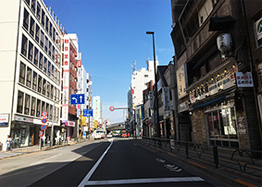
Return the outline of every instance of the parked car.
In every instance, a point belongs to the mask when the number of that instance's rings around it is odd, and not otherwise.
[[[105,134],[104,131],[95,131],[94,134],[94,139],[96,140],[97,139],[101,139],[105,138]]]
[[[113,136],[111,132],[107,134],[107,138],[112,138]]]

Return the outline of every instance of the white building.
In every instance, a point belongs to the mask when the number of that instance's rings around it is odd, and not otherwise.
[[[98,125],[102,125],[103,121],[102,112],[102,102],[100,96],[94,96],[93,99],[93,112],[95,123],[95,124],[94,128],[98,128]]]
[[[44,111],[48,112],[47,121],[48,128],[46,134],[50,133],[52,121],[52,115],[54,112],[54,126],[59,126],[59,121],[60,107],[59,102],[61,90],[61,59],[62,55],[61,50],[61,30],[64,30],[57,25],[61,25],[57,19],[54,19],[54,14],[46,6],[42,0],[22,0],[20,1],[0,1],[0,28],[1,32],[0,39],[1,43],[0,52],[0,104],[0,142],[5,143],[7,135],[9,135],[22,146],[34,145],[39,143],[39,134],[42,125],[41,120],[43,118],[40,114]]]
[[[147,69],[145,68],[141,68],[141,69],[137,71],[133,71],[133,74],[132,74],[130,87],[128,93],[128,97],[129,117],[129,121],[131,126],[133,123],[134,109],[136,109],[136,107],[143,104],[143,89],[144,91],[147,87],[147,83],[152,80],[154,81],[154,61],[147,61]],[[156,66],[158,66],[158,61],[156,61]]]

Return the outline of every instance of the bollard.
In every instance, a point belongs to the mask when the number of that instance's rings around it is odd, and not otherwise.
[[[216,166],[217,169],[218,167],[219,162],[218,155],[218,150],[217,146],[213,146],[213,150],[214,162]]]

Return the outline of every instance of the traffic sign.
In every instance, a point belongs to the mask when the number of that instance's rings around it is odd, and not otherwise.
[[[44,132],[47,128],[47,126],[46,125],[42,125],[41,128]]]
[[[93,109],[83,109],[83,116],[84,116],[88,117],[93,116]]]
[[[110,111],[114,111],[116,109],[112,106],[110,106],[109,109]]]
[[[49,114],[45,111],[43,111],[42,114],[43,117],[45,117]]]
[[[75,104],[85,104],[85,95],[83,94],[71,94],[70,97],[70,102],[72,105]]]
[[[47,119],[45,118],[44,118],[40,121],[44,124],[47,123]]]

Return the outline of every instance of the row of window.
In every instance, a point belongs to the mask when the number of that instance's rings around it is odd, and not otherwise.
[[[48,114],[47,118],[50,119],[52,119],[53,112],[55,113],[54,114],[54,121],[58,121],[59,112],[59,108],[57,107],[55,107],[54,111],[53,110],[53,108],[54,106],[50,104],[40,100],[34,97],[24,93],[20,91],[18,91],[17,109],[17,113],[28,115],[34,117],[41,117],[41,113],[45,110]]]
[[[24,8],[24,12],[23,25],[24,29],[29,32],[32,37],[42,48],[50,57],[51,58],[55,61],[58,66],[60,66],[60,56],[55,48],[51,39],[49,40],[47,35],[44,34],[43,30],[41,30],[39,26],[35,21],[33,17],[29,15],[28,11],[25,9]],[[60,39],[58,35],[57,33],[57,35],[52,37],[55,42],[55,38],[59,38],[56,40],[56,44],[59,48],[60,46]],[[29,19],[30,21],[30,26],[29,23]],[[55,28],[54,31],[55,33]],[[29,28],[28,26],[29,24]]]
[[[54,27],[51,20],[49,20],[48,15],[41,6],[40,3],[35,0],[31,0],[31,4],[30,5],[30,0],[26,0],[26,2],[33,13],[41,24],[45,29],[46,31],[53,40],[57,45],[59,48],[60,50],[60,40],[59,36]],[[28,14],[26,15],[26,11],[27,13],[29,13],[25,10],[24,15],[24,20],[25,26],[27,25],[26,29],[27,28],[29,24],[29,21]],[[30,23],[30,31],[31,29],[31,25],[34,29],[34,20],[33,23]],[[31,19],[32,21],[32,18]]]
[[[25,85],[31,89],[51,99],[56,101],[59,100],[60,90],[58,89],[45,79],[39,75],[29,67],[24,64],[25,63],[20,62],[20,69],[19,82],[24,85]]]
[[[42,52],[38,50],[38,48],[33,45],[31,41],[27,39],[25,35],[22,35],[22,41],[21,54],[22,54],[37,67],[40,69],[53,80],[58,84],[60,83],[60,73],[56,67],[49,61],[47,59],[43,54]]]

